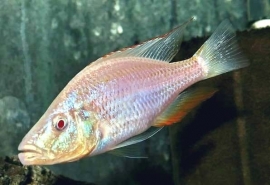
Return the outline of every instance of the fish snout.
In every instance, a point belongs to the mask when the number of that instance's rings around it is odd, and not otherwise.
[[[37,161],[38,160],[42,158],[42,150],[34,145],[25,143],[26,142],[22,141],[19,146],[18,149],[20,152],[18,155],[19,159],[23,165],[35,165]]]

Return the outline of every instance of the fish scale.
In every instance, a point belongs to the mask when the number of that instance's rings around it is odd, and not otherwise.
[[[107,103],[102,105],[100,114],[105,115],[108,120],[107,129],[106,127],[107,137],[103,138],[108,146],[108,148],[125,140],[132,135],[136,135],[141,133],[151,126],[152,122],[157,115],[168,106],[168,102],[176,97],[186,87],[202,79],[203,75],[202,69],[196,61],[192,60],[187,60],[177,64],[177,65],[148,59],[144,61],[142,58],[127,58],[129,61],[113,59],[114,65],[100,71],[100,75],[105,75],[101,80],[101,82],[104,78],[108,80],[106,85],[102,87],[101,92],[105,92],[99,96],[98,101],[102,102],[106,101]],[[119,75],[109,75],[112,71],[121,69],[125,68],[124,72]],[[137,105],[144,105],[147,107],[141,106],[136,106],[135,100],[139,102]],[[128,87],[132,88],[126,88],[128,82],[130,83]],[[109,139],[112,135],[115,137]],[[136,81],[132,79],[136,77]],[[113,90],[118,88],[118,91]],[[130,74],[137,74],[135,76]],[[174,79],[176,75],[178,78]]]
[[[198,104],[210,97],[217,91],[213,88],[187,88],[196,82],[247,66],[248,62],[241,53],[235,39],[235,34],[231,24],[227,21],[222,22],[213,34],[190,59],[169,63],[178,51],[185,28],[192,19],[168,33],[142,43],[104,56],[87,66],[72,79],[54,100],[44,114],[23,139],[18,148],[20,150],[19,159],[25,165],[47,165],[75,161],[87,156],[93,156],[101,153],[108,152],[127,157],[136,157],[133,152],[129,152],[123,147],[135,144],[149,138],[155,134],[164,126],[168,126],[179,121]]]

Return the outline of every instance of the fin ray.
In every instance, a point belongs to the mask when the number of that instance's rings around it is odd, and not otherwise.
[[[218,89],[212,88],[198,87],[196,88],[192,88],[185,91],[181,93],[171,105],[155,120],[153,126],[159,127],[162,126],[167,126],[175,123],[178,122],[184,118],[186,114],[187,114],[195,107],[205,100],[211,97],[217,90]]]
[[[164,127],[158,128],[154,127],[150,127],[148,130],[140,134],[130,138],[130,139],[127,140],[119,144],[113,148],[110,150],[112,150],[124,147],[138,143],[143,141],[151,137],[161,130]]]
[[[108,152],[109,153],[116,156],[130,158],[147,158],[147,156],[143,156],[142,152],[141,151],[140,153],[141,149],[139,145],[132,145],[128,146],[120,148],[115,149]]]
[[[186,27],[193,19],[194,18],[191,18],[183,24],[177,27],[170,32],[142,43],[137,45],[114,52],[111,53],[102,57],[94,62],[92,63],[94,64],[110,59],[121,57],[142,57],[154,59],[156,60],[168,62],[172,60],[172,59],[177,53],[180,47],[180,45],[182,41],[184,31]]]
[[[249,64],[247,58],[241,53],[236,39],[235,40],[236,35],[232,25],[228,20],[224,20],[218,27],[214,33],[210,37],[201,47],[195,54],[194,56],[199,58],[204,66],[206,70],[206,74],[205,79],[209,78],[234,70],[245,67]]]

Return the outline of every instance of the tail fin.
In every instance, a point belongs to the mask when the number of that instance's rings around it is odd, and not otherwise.
[[[209,78],[234,70],[245,67],[249,64],[248,61],[241,53],[235,37],[235,33],[231,24],[227,19],[221,23],[217,29],[212,35],[201,47],[194,55],[196,57],[201,61],[206,73],[205,79]]]

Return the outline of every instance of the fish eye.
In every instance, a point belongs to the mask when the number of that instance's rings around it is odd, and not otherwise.
[[[67,125],[67,123],[65,119],[58,119],[55,125],[55,128],[60,131],[64,129]]]

